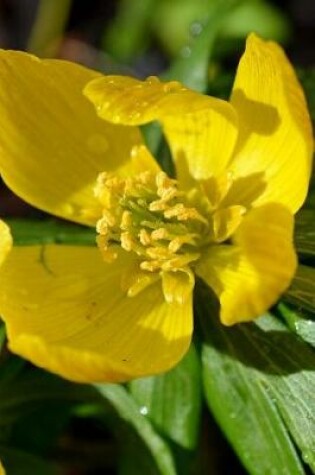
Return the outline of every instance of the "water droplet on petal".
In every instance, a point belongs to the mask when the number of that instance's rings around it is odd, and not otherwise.
[[[38,309],[39,308],[39,304],[37,303],[33,303],[29,302],[23,306],[24,308],[24,310],[29,311],[34,311]]]
[[[139,152],[139,145],[134,145],[131,149],[131,154],[130,152],[131,158],[136,158],[138,156]]]
[[[18,289],[16,290],[19,294],[23,296],[27,296],[29,293],[30,292],[26,289],[22,288],[23,289]]]
[[[228,182],[232,182],[233,181],[235,176],[233,171],[231,170],[230,169],[227,173],[227,178]]]
[[[61,211],[62,215],[65,215],[69,217],[71,216],[75,213],[75,209],[73,205],[69,203],[64,203],[60,208],[60,213]]]
[[[153,85],[156,84],[160,84],[160,81],[158,77],[154,76],[148,76],[150,77],[146,78],[146,83]]]
[[[111,104],[111,103],[110,101],[106,101],[102,103],[101,106],[101,110],[105,110],[109,108]]]
[[[135,110],[130,112],[128,117],[132,122],[132,120],[136,120],[140,118],[141,117],[141,113],[139,111]]]
[[[177,81],[171,81],[169,82],[164,84],[163,87],[163,91],[166,93],[170,93],[177,92],[183,89],[183,87],[181,83]]]
[[[61,302],[70,301],[74,301],[85,293],[89,287],[89,283],[87,279],[80,275],[69,275],[61,280],[63,285],[61,285],[55,288],[51,291],[51,299],[57,299]]]
[[[121,115],[117,113],[115,113],[112,117],[112,122],[115,123],[120,123],[121,119]]]
[[[108,149],[109,145],[107,140],[103,135],[99,134],[95,134],[90,136],[87,140],[87,146],[90,151],[94,153],[101,154],[105,153]]]

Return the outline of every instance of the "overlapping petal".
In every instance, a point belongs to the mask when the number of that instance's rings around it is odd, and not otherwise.
[[[94,103],[98,115],[107,121],[118,124],[133,125],[140,125],[156,120],[160,121],[163,125],[164,131],[169,143],[177,169],[179,181],[185,186],[189,185],[189,174],[196,179],[204,179],[221,174],[229,161],[237,138],[237,124],[236,115],[231,105],[222,100],[200,94],[186,88],[176,81],[168,82],[162,82],[155,78],[149,78],[145,82],[128,77],[114,76],[106,76],[95,79],[87,85],[84,92],[89,99]]]
[[[0,310],[6,322],[10,349],[42,367],[75,381],[119,381],[165,371],[178,362],[189,346],[192,330],[192,309],[191,296],[181,305],[165,302],[160,281],[154,283],[134,297],[127,297],[122,284],[122,276],[131,270],[133,261],[132,255],[122,250],[115,264],[105,264],[97,248],[57,246],[37,247],[15,247],[0,270]]]
[[[212,246],[197,266],[196,273],[203,278],[215,292],[220,300],[221,308],[220,318],[224,324],[229,325],[239,322],[251,320],[268,310],[278,299],[283,292],[289,286],[296,269],[296,256],[293,244],[293,216],[283,205],[275,204],[266,204],[252,210],[244,219],[234,236],[234,241],[232,245]]]
[[[239,64],[232,95],[231,102],[238,114],[239,122],[239,135],[234,158],[231,165],[235,178],[247,179],[251,181],[251,196],[256,206],[272,201],[280,203],[286,206],[294,213],[302,204],[306,196],[310,175],[313,150],[313,141],[311,124],[304,95],[293,70],[282,49],[273,42],[266,42],[251,34],[247,41],[246,50]],[[241,187],[236,186],[233,199],[237,197]],[[243,183],[243,192],[246,187],[246,179]]]
[[[3,265],[2,264],[6,258],[12,247],[12,236],[9,228],[7,224],[0,220],[0,265]]]
[[[82,94],[82,90],[86,84],[99,74],[79,65],[59,60],[41,60],[28,54],[14,51],[0,51],[0,114],[1,118],[0,139],[0,167],[3,178],[13,191],[34,206],[62,217],[86,224],[93,224],[93,220],[83,210],[97,206],[92,190],[98,174],[103,171],[126,167],[126,173],[130,172],[130,153],[132,146],[143,142],[138,129],[133,127],[128,128],[110,124],[98,118],[92,105]]]

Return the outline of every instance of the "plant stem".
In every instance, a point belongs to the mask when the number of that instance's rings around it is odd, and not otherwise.
[[[41,0],[39,3],[36,19],[29,39],[27,48],[29,52],[33,53],[41,57],[54,57],[57,55],[63,33],[69,14],[72,2],[72,0]]]

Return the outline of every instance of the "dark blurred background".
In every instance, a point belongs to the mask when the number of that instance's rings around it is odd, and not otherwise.
[[[46,4],[46,12],[42,17],[41,21],[48,34],[54,20],[49,15],[49,3],[51,7],[51,12],[58,10],[57,4],[61,4],[62,15],[64,15],[64,33],[58,49],[54,49],[55,55],[91,64],[98,67],[101,62],[96,52],[103,53],[103,67],[109,67],[108,63],[124,62],[138,70],[138,74],[157,73],[165,68],[179,45],[185,20],[190,15],[192,27],[190,34],[198,33],[198,22],[202,21],[208,0],[189,1],[185,0],[161,0],[157,2],[152,0],[124,0],[91,0],[87,2],[76,0],[48,0],[40,2],[36,0],[0,0],[0,43],[3,48],[27,50],[31,45],[30,40],[38,15],[40,4]],[[268,8],[277,12],[278,18],[271,17],[261,8],[255,13],[247,13],[249,26],[251,21],[255,30],[260,29],[260,23],[265,24],[263,36],[272,36],[284,43],[291,58],[297,65],[310,66],[315,64],[315,0],[267,0]],[[173,25],[173,36],[169,34],[166,20],[177,14],[177,20]],[[47,56],[51,55],[47,44]],[[121,27],[122,35],[116,32]],[[88,47],[96,48],[89,51]],[[248,3],[256,4],[254,0]],[[243,22],[246,14],[242,16]],[[130,35],[128,47],[128,34]],[[195,21],[195,33],[193,30]]]

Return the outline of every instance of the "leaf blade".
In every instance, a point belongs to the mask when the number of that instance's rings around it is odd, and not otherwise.
[[[162,375],[136,380],[130,383],[130,387],[131,393],[139,405],[140,411],[145,412],[147,416],[163,435],[167,437],[177,444],[186,449],[191,450],[196,448],[198,437],[198,430],[200,425],[201,407],[201,396],[202,398],[200,367],[199,360],[195,348],[192,346],[190,350],[179,364],[174,369],[167,373]]]
[[[133,427],[151,453],[161,475],[176,475],[176,470],[171,452],[165,441],[154,431],[149,421],[142,416],[136,403],[132,397],[125,388],[119,385],[111,384],[96,384],[94,386],[102,397],[106,399],[115,409],[120,418]]]
[[[269,374],[279,369],[274,368],[272,354],[270,359],[270,352],[273,348],[263,330],[253,324],[244,324],[229,328],[223,327],[215,317],[209,322],[213,309],[209,303],[209,290],[204,287],[199,292],[197,310],[205,338],[202,350],[203,374],[207,403],[242,461],[251,474],[257,475],[282,473],[303,474],[303,469],[291,440],[292,436],[304,454],[308,453],[309,445],[315,444],[315,440],[307,443],[299,437],[299,429],[294,426],[296,417],[301,417],[300,411],[294,412],[294,405],[285,400],[289,407],[285,413],[286,406],[280,402],[289,382],[277,381],[275,374]],[[294,390],[300,382],[293,381]],[[315,375],[313,375],[313,383],[315,386]],[[287,430],[288,426],[290,430],[290,435]],[[279,365],[284,363],[281,359]]]

